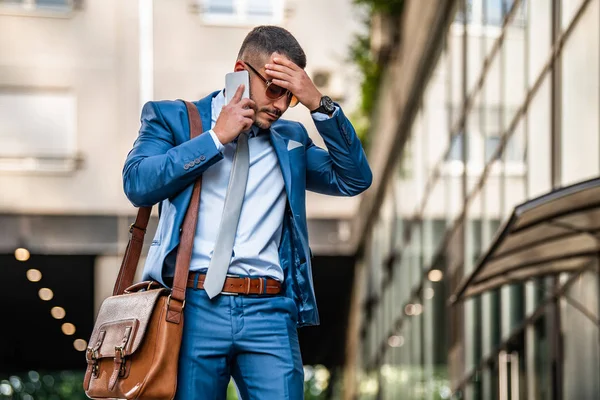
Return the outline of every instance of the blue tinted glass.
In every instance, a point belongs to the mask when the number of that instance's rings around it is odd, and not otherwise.
[[[500,141],[500,137],[496,136],[491,136],[489,137],[485,137],[485,162],[487,163],[491,161],[499,145]],[[496,159],[498,158],[497,156]]]
[[[505,0],[485,0],[484,5],[483,14],[484,12],[484,20],[486,24],[493,25],[502,25],[505,14]]]
[[[446,161],[463,161],[463,147],[464,133],[460,133],[453,136],[452,135],[450,145],[450,150],[447,156]],[[467,156],[468,154],[468,142],[467,144]]]
[[[62,8],[69,7],[71,3],[67,0],[36,0],[35,2],[38,7],[43,8]]]
[[[466,3],[466,12],[464,11],[462,6],[462,2],[459,2],[458,10],[455,17],[455,21],[463,23],[466,22],[468,23],[472,21],[472,6],[473,0],[467,0]]]
[[[485,23],[489,25],[502,26],[505,18],[513,6],[515,0],[485,0],[483,4],[483,14]],[[516,12],[514,19],[514,24],[521,27],[524,23],[524,19],[526,7],[526,0],[522,0]]]
[[[273,14],[272,5],[271,0],[250,0],[248,3],[248,14],[252,15],[265,16],[269,16]]]
[[[207,9],[209,13],[226,14],[234,14],[234,7],[233,0],[209,0]]]

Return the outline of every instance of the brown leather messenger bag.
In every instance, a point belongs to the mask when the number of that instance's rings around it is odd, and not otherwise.
[[[86,353],[87,367],[83,385],[86,395],[93,399],[174,399],[177,386],[177,368],[183,328],[183,309],[185,305],[185,293],[199,208],[201,181],[200,177],[194,184],[191,201],[184,218],[172,289],[164,288],[157,281],[142,282],[132,285],[142,249],[143,242],[152,207],[143,207],[138,210],[137,218],[130,228],[131,235],[113,291],[113,295],[102,302]],[[191,139],[203,132],[200,116],[195,105],[185,102],[188,113]]]

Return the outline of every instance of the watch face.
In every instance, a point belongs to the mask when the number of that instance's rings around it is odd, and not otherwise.
[[[327,96],[323,96],[322,100],[322,104],[326,111],[330,113],[334,111],[335,110],[335,106],[334,103],[331,98]]]

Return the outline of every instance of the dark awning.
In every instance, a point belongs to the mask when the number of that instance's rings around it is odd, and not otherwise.
[[[497,236],[487,252],[478,262],[473,272],[463,280],[451,298],[451,302],[455,303],[469,297],[498,287],[507,283],[521,282],[530,278],[577,270],[588,264],[593,257],[597,257],[600,251],[600,183],[600,178],[594,179],[559,189],[515,207],[514,211]]]

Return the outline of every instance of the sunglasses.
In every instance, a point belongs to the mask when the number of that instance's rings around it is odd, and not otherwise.
[[[275,84],[270,80],[268,80],[264,77],[253,67],[249,63],[245,62],[244,63],[265,83],[266,87],[265,91],[266,95],[269,99],[276,100],[281,98],[286,95],[289,107],[295,107],[299,102],[297,98],[287,89],[281,87]]]

